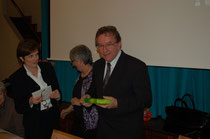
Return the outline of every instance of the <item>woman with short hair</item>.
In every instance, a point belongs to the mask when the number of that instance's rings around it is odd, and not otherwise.
[[[70,133],[83,138],[88,139],[95,139],[96,137],[96,133],[98,118],[98,112],[95,105],[89,108],[86,108],[80,104],[80,101],[81,97],[85,95],[90,86],[92,82],[92,56],[91,52],[87,46],[83,45],[79,45],[75,47],[70,51],[70,59],[72,63],[72,66],[76,68],[80,73],[80,74],[74,86],[73,93],[73,97],[71,100],[71,105],[67,108],[62,110],[60,115],[62,119],[64,119],[66,115],[73,111],[73,121]]]
[[[40,44],[33,40],[25,40],[20,42],[17,48],[17,57],[19,61],[22,65],[11,77],[12,85],[12,90],[14,97],[15,103],[15,107],[17,112],[23,114],[23,123],[25,130],[25,139],[50,139],[53,130],[58,128],[59,115],[58,102],[61,96],[56,74],[51,64],[46,62],[39,62],[39,52]],[[44,89],[51,86],[52,90],[46,100],[43,100],[43,96],[33,97],[32,93],[41,89]]]

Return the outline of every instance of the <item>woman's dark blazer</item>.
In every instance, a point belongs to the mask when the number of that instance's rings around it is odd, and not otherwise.
[[[103,91],[103,78],[104,74],[105,60],[101,59],[95,62],[93,72],[94,73],[93,78],[93,82],[91,87],[89,93],[92,97],[103,98],[103,96],[111,96],[117,99],[118,103],[118,108],[111,109],[107,109],[99,108],[99,117],[98,134],[100,139],[105,139],[110,138],[108,139],[122,138],[120,139],[128,138],[137,139],[141,138],[142,134],[143,118],[143,111],[145,107],[150,107],[152,103],[152,96],[149,77],[147,69],[145,63],[133,57],[126,54],[122,51],[121,55],[110,77],[105,89]]]
[[[35,105],[31,108],[29,103],[29,99],[32,95],[32,92],[36,91],[40,89],[39,85],[31,78],[27,75],[25,68],[23,66],[10,76],[10,78],[12,86],[12,91],[14,98],[15,104],[15,108],[17,112],[23,114],[23,123],[25,127],[27,127],[31,126],[33,119],[39,119],[41,116],[40,107],[40,103]],[[41,70],[42,77],[45,82],[46,82],[48,86],[51,85],[52,89],[53,90],[58,89],[60,92],[56,74],[51,64],[46,62],[41,62],[38,64]],[[59,115],[59,113],[57,103],[58,103],[57,100],[53,99],[51,99],[51,102],[53,106],[51,109],[55,109],[52,111],[55,112],[56,117],[60,116]]]

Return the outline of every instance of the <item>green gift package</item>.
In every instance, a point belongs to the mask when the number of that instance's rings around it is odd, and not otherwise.
[[[87,103],[100,104],[110,104],[111,102],[111,100],[109,99],[104,99],[90,98],[84,98],[83,100]]]

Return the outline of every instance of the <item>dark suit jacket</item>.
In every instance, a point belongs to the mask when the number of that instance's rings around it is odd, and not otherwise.
[[[103,84],[103,79],[105,63],[105,59],[101,59],[95,62],[93,72],[94,73],[93,78],[93,83],[89,92],[92,97],[102,98],[102,96],[110,96],[115,97],[118,101],[118,108],[112,109],[107,109],[99,108],[99,112],[98,139],[117,139],[115,138],[125,139],[129,138],[136,139],[140,139],[142,135],[143,117],[143,111],[145,107],[150,107],[152,102],[152,95],[151,91],[150,82],[147,69],[145,63],[137,59],[126,54],[122,51],[121,55],[110,77],[104,92],[102,88]]]
[[[33,134],[37,135],[42,134],[38,132],[41,130],[39,129],[46,128],[55,128],[55,126],[59,123],[55,123],[58,121],[59,117],[59,113],[58,109],[57,102],[55,99],[51,99],[51,102],[53,106],[50,110],[46,111],[40,111],[40,104],[35,105],[31,108],[29,103],[29,99],[32,95],[32,92],[36,91],[40,89],[39,85],[32,79],[28,76],[24,67],[19,68],[14,74],[10,76],[12,88],[12,92],[14,96],[15,106],[16,111],[19,113],[23,114],[23,124],[25,128],[26,132],[26,134]],[[50,84],[52,88],[52,90],[58,89],[59,91],[59,87],[55,72],[51,64],[46,62],[42,62],[44,63],[39,63],[39,67],[40,67],[43,80],[47,83],[48,87]],[[48,127],[44,127],[43,122],[47,122],[51,123],[52,121],[52,124],[47,124]],[[32,133],[32,131],[27,131],[28,129],[33,130],[35,131]]]

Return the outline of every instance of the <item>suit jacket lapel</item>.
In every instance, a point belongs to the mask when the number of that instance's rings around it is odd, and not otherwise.
[[[116,80],[118,80],[120,75],[121,77],[122,75],[121,71],[122,72],[124,67],[124,65],[123,67],[124,63],[124,59],[123,61],[125,54],[122,50],[122,52],[115,66],[115,67],[112,72],[108,82],[105,89],[106,91],[108,87],[109,89],[110,84],[115,84],[116,82]]]
[[[26,80],[26,82],[29,82],[32,86],[36,86],[35,87],[34,89],[36,89],[31,91],[35,91],[41,88],[40,87],[29,75],[28,77],[28,75],[25,68],[23,67],[21,67],[21,71],[23,76]]]
[[[99,71],[99,81],[98,79],[100,86],[100,90],[103,90],[103,81],[104,75],[105,65],[105,61],[104,59],[101,63]]]

